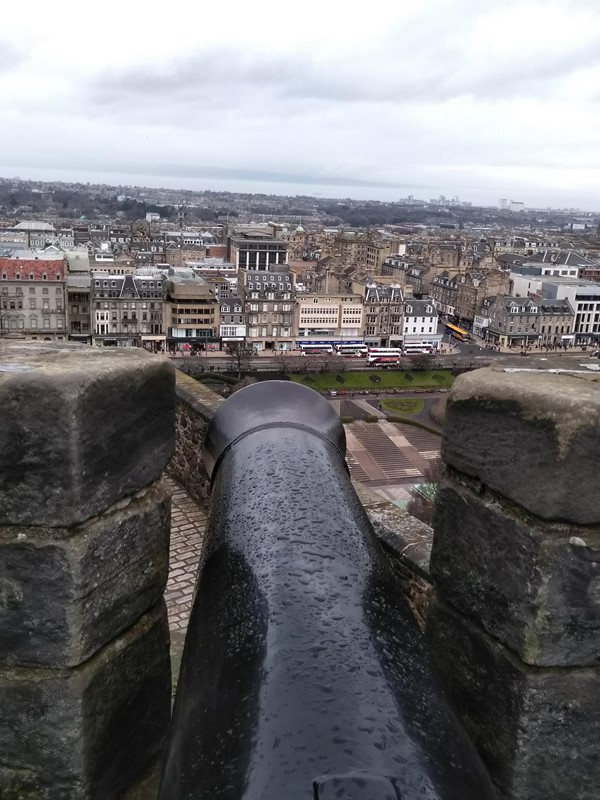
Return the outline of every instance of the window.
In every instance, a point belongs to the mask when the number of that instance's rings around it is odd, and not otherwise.
[[[29,291],[30,296],[31,294],[35,294],[35,288],[30,286]]]
[[[34,280],[34,275],[35,274],[31,273],[29,275],[29,280]]]
[[[56,280],[59,281],[61,280],[61,275],[57,273],[56,276]]]
[[[15,280],[20,280],[20,273],[16,273],[15,276]]]
[[[42,275],[42,280],[47,280],[47,273],[44,272]]]

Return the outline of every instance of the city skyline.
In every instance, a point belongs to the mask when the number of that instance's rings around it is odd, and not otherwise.
[[[255,192],[315,195],[389,201],[410,193],[423,198],[457,194],[479,205],[496,205],[501,196],[522,200],[526,206],[597,209],[600,160],[597,149],[600,16],[588,0],[510,2],[458,0],[451,7],[436,0],[386,9],[369,24],[361,17],[309,1],[291,18],[269,0],[250,7],[234,2],[226,18],[215,8],[200,8],[185,0],[176,0],[160,21],[110,0],[85,32],[87,58],[76,44],[82,34],[82,20],[69,0],[60,0],[50,6],[31,0],[36,24],[23,35],[21,14],[10,8],[3,17],[0,64],[0,174],[48,179]]]

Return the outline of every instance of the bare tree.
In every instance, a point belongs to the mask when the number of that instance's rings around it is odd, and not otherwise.
[[[423,481],[422,483],[412,487],[410,491],[411,497],[407,505],[407,512],[431,527],[433,523],[435,503],[443,471],[443,465],[440,457],[430,461],[423,474]]]
[[[289,351],[283,350],[276,355],[276,364],[283,377],[287,377],[288,373],[294,369],[294,367],[298,367],[298,357],[293,355]]]
[[[431,369],[434,363],[434,359],[432,355],[428,353],[418,353],[410,356],[410,361],[413,369],[420,370],[424,370]]]
[[[254,351],[243,342],[231,342],[226,346],[226,350],[228,361],[228,370],[232,372],[236,372],[239,380],[243,372],[249,371],[250,367],[250,361]]]

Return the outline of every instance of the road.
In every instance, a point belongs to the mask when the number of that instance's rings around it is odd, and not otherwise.
[[[553,352],[534,351],[524,357],[518,352],[513,353],[499,352],[467,344],[461,344],[457,353],[435,356],[435,368],[451,368],[455,366],[485,365],[491,362],[514,368],[555,369],[569,369],[600,368],[600,359],[590,357],[590,351],[583,353],[579,351]],[[280,356],[263,356],[250,359],[248,366],[250,371],[276,371],[299,372],[305,367],[307,359],[299,355],[285,356],[285,360]],[[172,358],[178,367],[187,372],[188,365],[195,370],[200,366],[206,371],[231,371],[231,360],[218,354],[206,356],[180,356]],[[367,369],[366,359],[340,359],[345,371],[358,371]]]

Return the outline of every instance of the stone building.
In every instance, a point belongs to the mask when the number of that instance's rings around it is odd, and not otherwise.
[[[90,344],[92,331],[91,324],[91,305],[90,301],[91,285],[91,278],[89,273],[80,272],[74,273],[68,272],[67,277],[67,311],[68,339]]]
[[[283,266],[269,264],[267,268],[256,271],[240,270],[238,282],[238,296],[243,298],[248,340],[256,350],[289,350],[293,348],[294,336],[294,311],[295,289],[291,272]]]
[[[523,347],[535,344],[550,345],[560,345],[571,340],[575,314],[568,300],[549,301],[541,299],[505,296],[497,296],[489,305],[487,312],[490,320],[486,330],[486,337],[490,342],[510,347]]]
[[[226,295],[220,298],[220,328],[219,333],[223,347],[234,341],[245,341],[247,333],[246,316],[244,312],[244,301],[239,297]]]
[[[233,232],[227,240],[226,260],[231,263],[238,269],[249,271],[259,271],[284,270],[288,263],[288,245],[287,241],[274,238],[270,233],[260,230]]]
[[[298,297],[296,305],[296,329],[297,333],[296,346],[312,342],[331,344],[362,342],[363,338],[363,299],[361,295],[349,293],[345,295],[336,295],[306,294]]]
[[[182,345],[191,346],[193,350],[205,350],[210,345],[217,346],[220,340],[219,325],[219,299],[214,290],[206,280],[188,269],[170,269],[164,284],[166,292],[165,311],[166,343],[169,349],[175,349]]]
[[[510,276],[502,270],[490,270],[485,272],[470,271],[463,275],[456,276],[455,280],[457,284],[457,294],[455,304],[455,317],[460,325],[471,329],[476,315],[482,307],[483,300],[486,296],[507,294],[510,290]]]
[[[413,295],[418,297],[429,293],[431,282],[438,272],[435,268],[428,264],[421,264],[410,261],[401,256],[392,256],[384,259],[381,270],[382,275],[396,278],[402,286],[411,286]]]
[[[438,350],[441,344],[442,334],[438,332],[438,314],[431,298],[421,299],[408,298],[404,305],[404,346],[407,350],[411,347]]]
[[[452,321],[456,320],[456,310],[458,295],[458,284],[456,280],[456,276],[439,275],[434,277],[431,283],[431,297],[438,312]]]
[[[99,346],[143,346],[153,350],[163,350],[165,345],[164,318],[165,293],[162,275],[115,275],[94,272],[91,277],[92,335],[93,344]]]
[[[496,269],[483,272],[473,270],[460,274],[455,274],[451,277],[446,275],[439,275],[433,278],[431,285],[431,295],[437,310],[451,322],[471,330],[475,319],[482,306],[484,298],[488,296],[504,294],[508,293],[510,289],[510,276],[505,271]]]
[[[62,341],[67,339],[66,312],[66,272],[64,259],[39,260],[0,258],[0,335],[4,337],[51,341]]]
[[[401,347],[403,338],[403,302],[404,298],[402,288],[397,284],[385,284],[377,282],[375,283],[367,283],[364,287],[364,313],[363,320],[364,340],[366,344],[383,347]],[[358,289],[356,282],[352,288]]]

